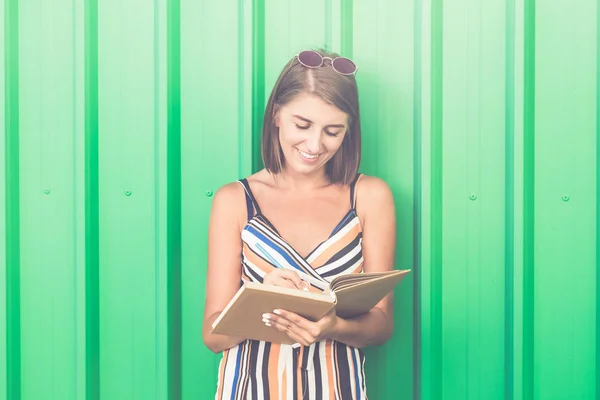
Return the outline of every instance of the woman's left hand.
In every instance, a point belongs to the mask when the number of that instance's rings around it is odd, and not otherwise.
[[[273,313],[263,314],[263,322],[269,326],[287,334],[291,339],[304,346],[308,346],[312,344],[327,338],[335,326],[338,318],[335,313],[335,309],[331,311],[318,321],[313,322],[302,317],[294,313],[283,310],[274,310]]]

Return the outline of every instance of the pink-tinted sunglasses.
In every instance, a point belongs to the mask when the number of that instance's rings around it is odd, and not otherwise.
[[[330,61],[332,68],[338,73],[344,75],[355,75],[357,70],[356,64],[348,58],[344,57],[335,57],[337,58],[324,57],[318,52],[310,50],[305,50],[296,55],[296,57],[303,66],[310,68],[316,68],[321,67],[326,59]]]

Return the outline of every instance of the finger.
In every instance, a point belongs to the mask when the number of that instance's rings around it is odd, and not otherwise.
[[[292,331],[282,331],[295,343],[297,343],[303,346],[310,346],[313,342],[308,341],[303,338]]]
[[[302,328],[302,329],[311,331],[315,323],[306,319],[295,313],[288,311],[277,309],[273,311],[274,314],[283,318]]]
[[[300,285],[299,289],[306,291],[309,291],[310,285],[307,281],[302,280]]]
[[[281,279],[277,279],[275,285],[292,289],[296,289],[296,287],[294,283],[288,279],[280,278]]]
[[[287,311],[275,309],[273,314],[265,314],[272,320],[281,320],[283,324],[287,323],[291,324],[295,327],[299,327],[296,330],[297,333],[305,332],[309,335],[312,341],[314,342],[320,334],[322,329],[319,325],[319,322],[313,322],[306,319],[294,313]]]
[[[302,345],[303,346],[309,346],[316,342],[315,341],[315,340],[308,335],[304,333],[301,334],[297,331],[293,329],[289,329],[287,333],[288,337],[293,340],[293,341]]]
[[[308,346],[315,342],[315,338],[308,332],[289,321],[283,318],[278,317],[274,318],[263,319],[265,323],[281,332],[285,333],[289,337],[293,340],[305,346]]]
[[[296,271],[290,270],[283,270],[282,268],[280,275],[286,279],[290,280],[294,284],[296,288],[300,289],[303,281],[302,280]]]
[[[265,278],[263,281],[264,284],[269,285],[294,289],[296,289],[296,288],[295,284],[291,281],[282,277],[271,277]]]

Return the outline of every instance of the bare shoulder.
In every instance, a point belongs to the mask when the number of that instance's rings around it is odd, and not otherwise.
[[[252,185],[257,186],[259,187],[264,185],[268,186],[272,186],[273,182],[273,178],[266,169],[263,169],[247,177],[248,182]]]
[[[243,186],[238,182],[230,182],[220,187],[215,194],[213,201],[213,205],[236,206],[243,199],[243,195],[244,191]]]
[[[377,221],[381,219],[395,219],[394,201],[392,192],[388,184],[380,178],[367,175],[362,175],[356,185],[356,210],[364,226],[369,221]]]
[[[373,176],[366,175],[362,174],[356,185],[357,203],[361,202],[365,205],[369,207],[380,205],[382,203],[393,201],[393,197],[392,192],[388,184],[383,179]]]
[[[244,188],[240,183],[236,181],[221,186],[214,195],[212,203],[212,218],[221,221],[228,221],[231,223],[235,223],[240,227],[245,223],[247,214],[245,201]]]

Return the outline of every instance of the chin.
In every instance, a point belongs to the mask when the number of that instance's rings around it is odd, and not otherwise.
[[[317,160],[313,163],[305,161],[299,154],[298,150],[294,149],[293,148],[292,157],[287,157],[289,154],[285,154],[287,170],[292,172],[305,175],[311,175],[319,172],[324,170],[326,164],[330,158],[328,153],[321,154]]]
[[[299,165],[296,163],[292,164],[294,165],[289,165],[289,169],[294,172],[297,173],[306,175],[310,175],[315,173],[322,169],[323,167],[322,165],[310,166],[303,165]]]

